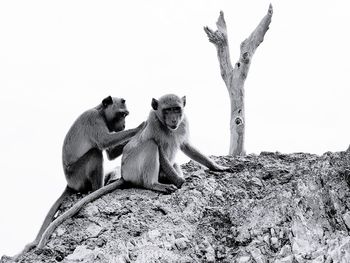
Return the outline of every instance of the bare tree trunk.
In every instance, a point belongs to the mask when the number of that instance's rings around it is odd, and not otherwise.
[[[230,140],[230,147],[229,154],[234,156],[241,155],[245,155],[244,144],[245,119],[244,102],[244,83],[248,73],[252,57],[256,49],[264,39],[264,36],[268,29],[271,22],[271,18],[273,13],[272,5],[270,4],[268,12],[261,21],[260,23],[247,39],[242,42],[240,48],[240,57],[234,68],[231,63],[228,42],[226,24],[222,10],[217,22],[217,29],[215,32],[207,27],[203,27],[209,39],[209,41],[215,45],[217,49],[217,54],[220,65],[221,75],[225,83],[229,93],[231,103]]]

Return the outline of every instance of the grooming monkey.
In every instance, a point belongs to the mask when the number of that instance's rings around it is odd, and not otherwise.
[[[184,182],[181,169],[174,161],[176,154],[179,148],[192,159],[204,165],[210,169],[218,171],[227,170],[228,168],[217,164],[194,148],[189,142],[188,123],[183,111],[186,101],[185,97],[181,98],[175,95],[170,94],[162,97],[158,100],[152,99],[152,106],[153,109],[150,113],[144,129],[137,133],[124,147],[121,166],[121,174],[122,178],[96,191],[85,197],[78,202],[71,208],[51,223],[42,236],[38,248],[43,248],[47,243],[51,235],[58,226],[65,220],[73,216],[86,204],[110,192],[123,187],[127,181],[132,185],[166,193],[171,193],[180,187]]]
[[[50,209],[34,241],[26,246],[23,253],[36,246],[39,242],[43,233],[52,221],[63,200],[68,196],[75,192],[85,193],[91,191],[95,191],[104,186],[103,161],[103,156],[102,151],[107,149],[107,155],[109,159],[113,159],[121,155],[123,147],[136,133],[144,127],[144,123],[133,129],[125,130],[125,119],[129,112],[126,106],[125,100],[121,98],[113,98],[109,95],[96,107],[86,111],[78,117],[69,130],[66,136],[63,144],[62,155],[63,167],[67,184],[64,191]]]

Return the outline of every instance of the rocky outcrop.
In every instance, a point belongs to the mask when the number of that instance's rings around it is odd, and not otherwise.
[[[214,157],[218,163],[232,167],[231,171],[223,173],[211,172],[192,162],[183,165],[186,182],[181,189],[170,195],[165,195],[142,189],[132,189],[118,190],[99,199],[88,205],[72,219],[67,220],[56,230],[47,246],[43,250],[36,249],[22,256],[18,261],[25,262],[238,262],[277,262],[281,263],[294,262],[350,262],[350,152],[326,153],[321,156],[302,153],[290,154],[271,153],[263,152],[259,156],[251,155],[243,157]],[[63,210],[71,206],[80,196],[74,196],[64,204]],[[10,258],[4,256],[0,262],[11,262]]]

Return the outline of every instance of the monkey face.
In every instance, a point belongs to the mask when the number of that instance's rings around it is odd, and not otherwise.
[[[154,99],[152,99],[152,107],[156,112],[156,114],[158,118],[168,129],[172,130],[176,130],[180,125],[183,120],[184,115],[183,114],[183,109],[186,103],[186,97],[179,98],[178,96],[171,94],[167,94],[169,95],[165,95],[158,100]]]
[[[162,109],[162,113],[164,121],[164,124],[171,130],[176,130],[179,126],[181,123],[183,118],[182,109],[183,108],[176,106],[178,107],[171,107]]]
[[[111,125],[112,130],[116,132],[121,131],[125,129],[125,120],[126,116],[130,113],[127,111],[120,111],[116,113],[114,118],[110,123],[110,127]]]
[[[102,101],[102,102],[104,109],[104,114],[107,124],[108,128],[112,131],[116,132],[121,131],[125,129],[125,119],[126,117],[129,113],[126,106],[125,99],[121,98],[117,98],[107,97],[107,98]]]

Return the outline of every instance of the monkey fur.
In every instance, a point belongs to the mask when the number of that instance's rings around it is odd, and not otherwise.
[[[172,192],[182,185],[184,181],[181,169],[175,162],[176,154],[180,148],[187,156],[212,170],[226,170],[227,168],[219,165],[204,155],[191,145],[189,141],[189,131],[188,122],[184,112],[184,108],[186,104],[186,97],[181,98],[172,94],[162,96],[159,100],[152,99],[152,110],[149,115],[146,126],[143,130],[131,139],[124,149],[122,158],[121,171],[121,175],[124,180],[138,186],[149,189],[166,193]]]
[[[129,112],[126,106],[125,99],[108,96],[97,106],[86,111],[78,117],[69,130],[64,140],[62,152],[62,160],[65,177],[67,182],[67,186],[62,194],[53,205],[50,209],[34,241],[27,245],[24,249],[21,254],[25,253],[38,244],[41,238],[43,233],[52,221],[63,200],[68,196],[75,192],[85,193],[91,191],[95,191],[104,186],[103,161],[102,151],[107,149],[107,155],[109,159],[113,159],[121,155],[124,146],[138,131],[144,127],[144,123],[133,129],[125,130],[125,119]]]

